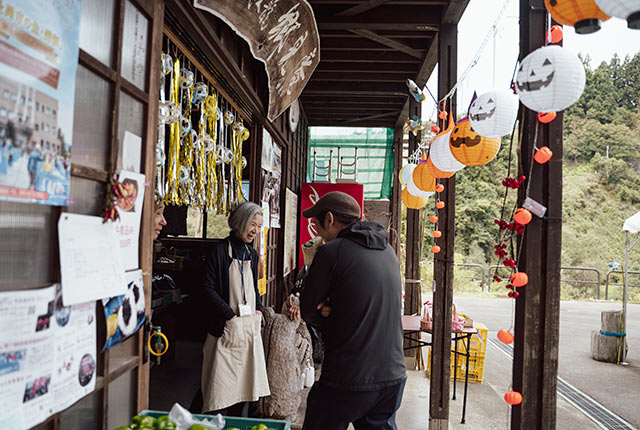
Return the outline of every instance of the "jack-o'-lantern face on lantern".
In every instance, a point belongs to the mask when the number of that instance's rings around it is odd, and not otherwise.
[[[467,117],[457,124],[452,132],[450,139],[450,149],[452,154],[457,161],[468,166],[477,166],[486,164],[492,160],[496,155],[500,146],[500,138],[486,138],[475,132]]]
[[[472,121],[484,121],[488,119],[492,118],[496,110],[496,106],[495,101],[493,97],[489,97],[488,100],[484,101],[477,99],[471,104],[469,111],[469,115]]]
[[[537,58],[537,60],[543,60],[539,64],[531,63],[528,68],[524,61],[521,65],[518,71],[516,82],[517,87],[519,92],[529,92],[538,91],[550,85],[554,79],[555,71],[555,66],[549,58],[542,56]],[[532,58],[532,62],[536,60]]]

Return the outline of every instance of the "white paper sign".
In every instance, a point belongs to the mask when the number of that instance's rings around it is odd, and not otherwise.
[[[145,176],[141,174],[127,171],[121,171],[118,180],[122,184],[124,195],[116,201],[116,209],[119,215],[119,219],[115,223],[115,230],[118,237],[119,245],[121,252],[124,270],[131,270],[139,268],[139,237],[141,216],[144,198],[145,182]]]
[[[125,131],[123,139],[121,165],[121,170],[124,170],[134,172],[140,172],[141,158],[141,137],[134,134],[128,131]]]
[[[64,213],[59,217],[58,228],[63,301],[65,306],[86,302],[123,294],[127,291],[127,285],[114,223],[103,223],[101,217]]]

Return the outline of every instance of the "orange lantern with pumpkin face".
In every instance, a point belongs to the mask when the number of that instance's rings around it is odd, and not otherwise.
[[[552,18],[560,24],[573,26],[577,34],[588,34],[600,30],[602,21],[607,21],[610,17],[599,8],[594,0],[545,0],[544,3]]]
[[[443,171],[437,168],[433,163],[429,157],[425,163],[427,165],[425,166],[429,173],[429,174],[435,178],[448,178],[454,175],[457,172],[449,172]]]
[[[510,332],[509,330],[500,329],[497,335],[497,336],[499,340],[506,344],[509,344],[513,342],[514,338],[514,337]]]
[[[500,138],[486,138],[476,133],[472,127],[468,118],[466,118],[457,123],[450,136],[450,149],[452,154],[457,161],[467,166],[479,166],[487,164],[496,156],[499,150],[501,141]]]
[[[435,178],[431,175],[427,166],[427,160],[419,163],[416,167],[413,172],[413,181],[415,185],[419,190],[429,192],[434,192],[435,190],[436,182]]]
[[[408,189],[405,187],[401,194],[401,199],[407,208],[417,210],[425,206],[427,199],[426,197],[421,197],[415,196],[409,193]]]
[[[528,283],[528,275],[524,272],[516,272],[510,276],[510,281],[513,286],[518,288],[524,286]]]
[[[518,405],[522,403],[522,396],[519,392],[511,390],[511,391],[507,392],[504,397],[506,403],[510,405]]]

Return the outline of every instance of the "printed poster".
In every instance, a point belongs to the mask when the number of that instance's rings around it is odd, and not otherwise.
[[[55,413],[68,407],[95,389],[96,377],[96,336],[95,301],[67,307],[63,307],[60,293],[55,285],[40,289],[0,293],[0,400],[3,406],[0,410],[0,428],[13,429],[31,428]]]
[[[298,195],[286,187],[285,204],[284,235],[284,251],[283,276],[285,276],[295,269],[296,265],[295,261],[297,237],[296,233],[297,219],[297,207]]]
[[[0,200],[31,202],[60,206],[68,205],[69,192],[74,111],[76,73],[78,58],[78,36],[82,1],[48,0],[1,0],[0,5],[0,100]]]
[[[127,292],[123,295],[102,299],[102,303],[106,321],[106,337],[103,351],[123,342],[139,330],[142,326],[145,320],[145,300],[142,274],[142,270],[136,270],[131,272],[126,272],[127,286]]]
[[[275,144],[273,146],[273,154],[270,187],[271,191],[269,195],[269,201],[271,213],[270,228],[280,228],[280,205],[281,169],[281,154],[282,150],[279,145]]]
[[[271,136],[267,130],[263,128],[263,132],[261,162],[261,167],[262,169],[270,172],[272,169],[273,144]]]
[[[119,215],[119,219],[115,223],[115,230],[118,237],[124,270],[131,270],[139,268],[139,238],[141,217],[144,199],[145,183],[145,176],[141,174],[127,171],[123,171],[119,173],[118,181],[121,188],[120,192],[121,196],[116,200],[116,209]]]

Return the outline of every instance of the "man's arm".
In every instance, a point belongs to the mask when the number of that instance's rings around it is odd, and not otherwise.
[[[325,301],[329,297],[331,277],[335,263],[336,263],[328,254],[325,247],[320,247],[314,258],[313,262],[305,279],[300,299],[300,305],[302,317],[307,323],[318,326],[322,321],[322,317],[318,305]]]

